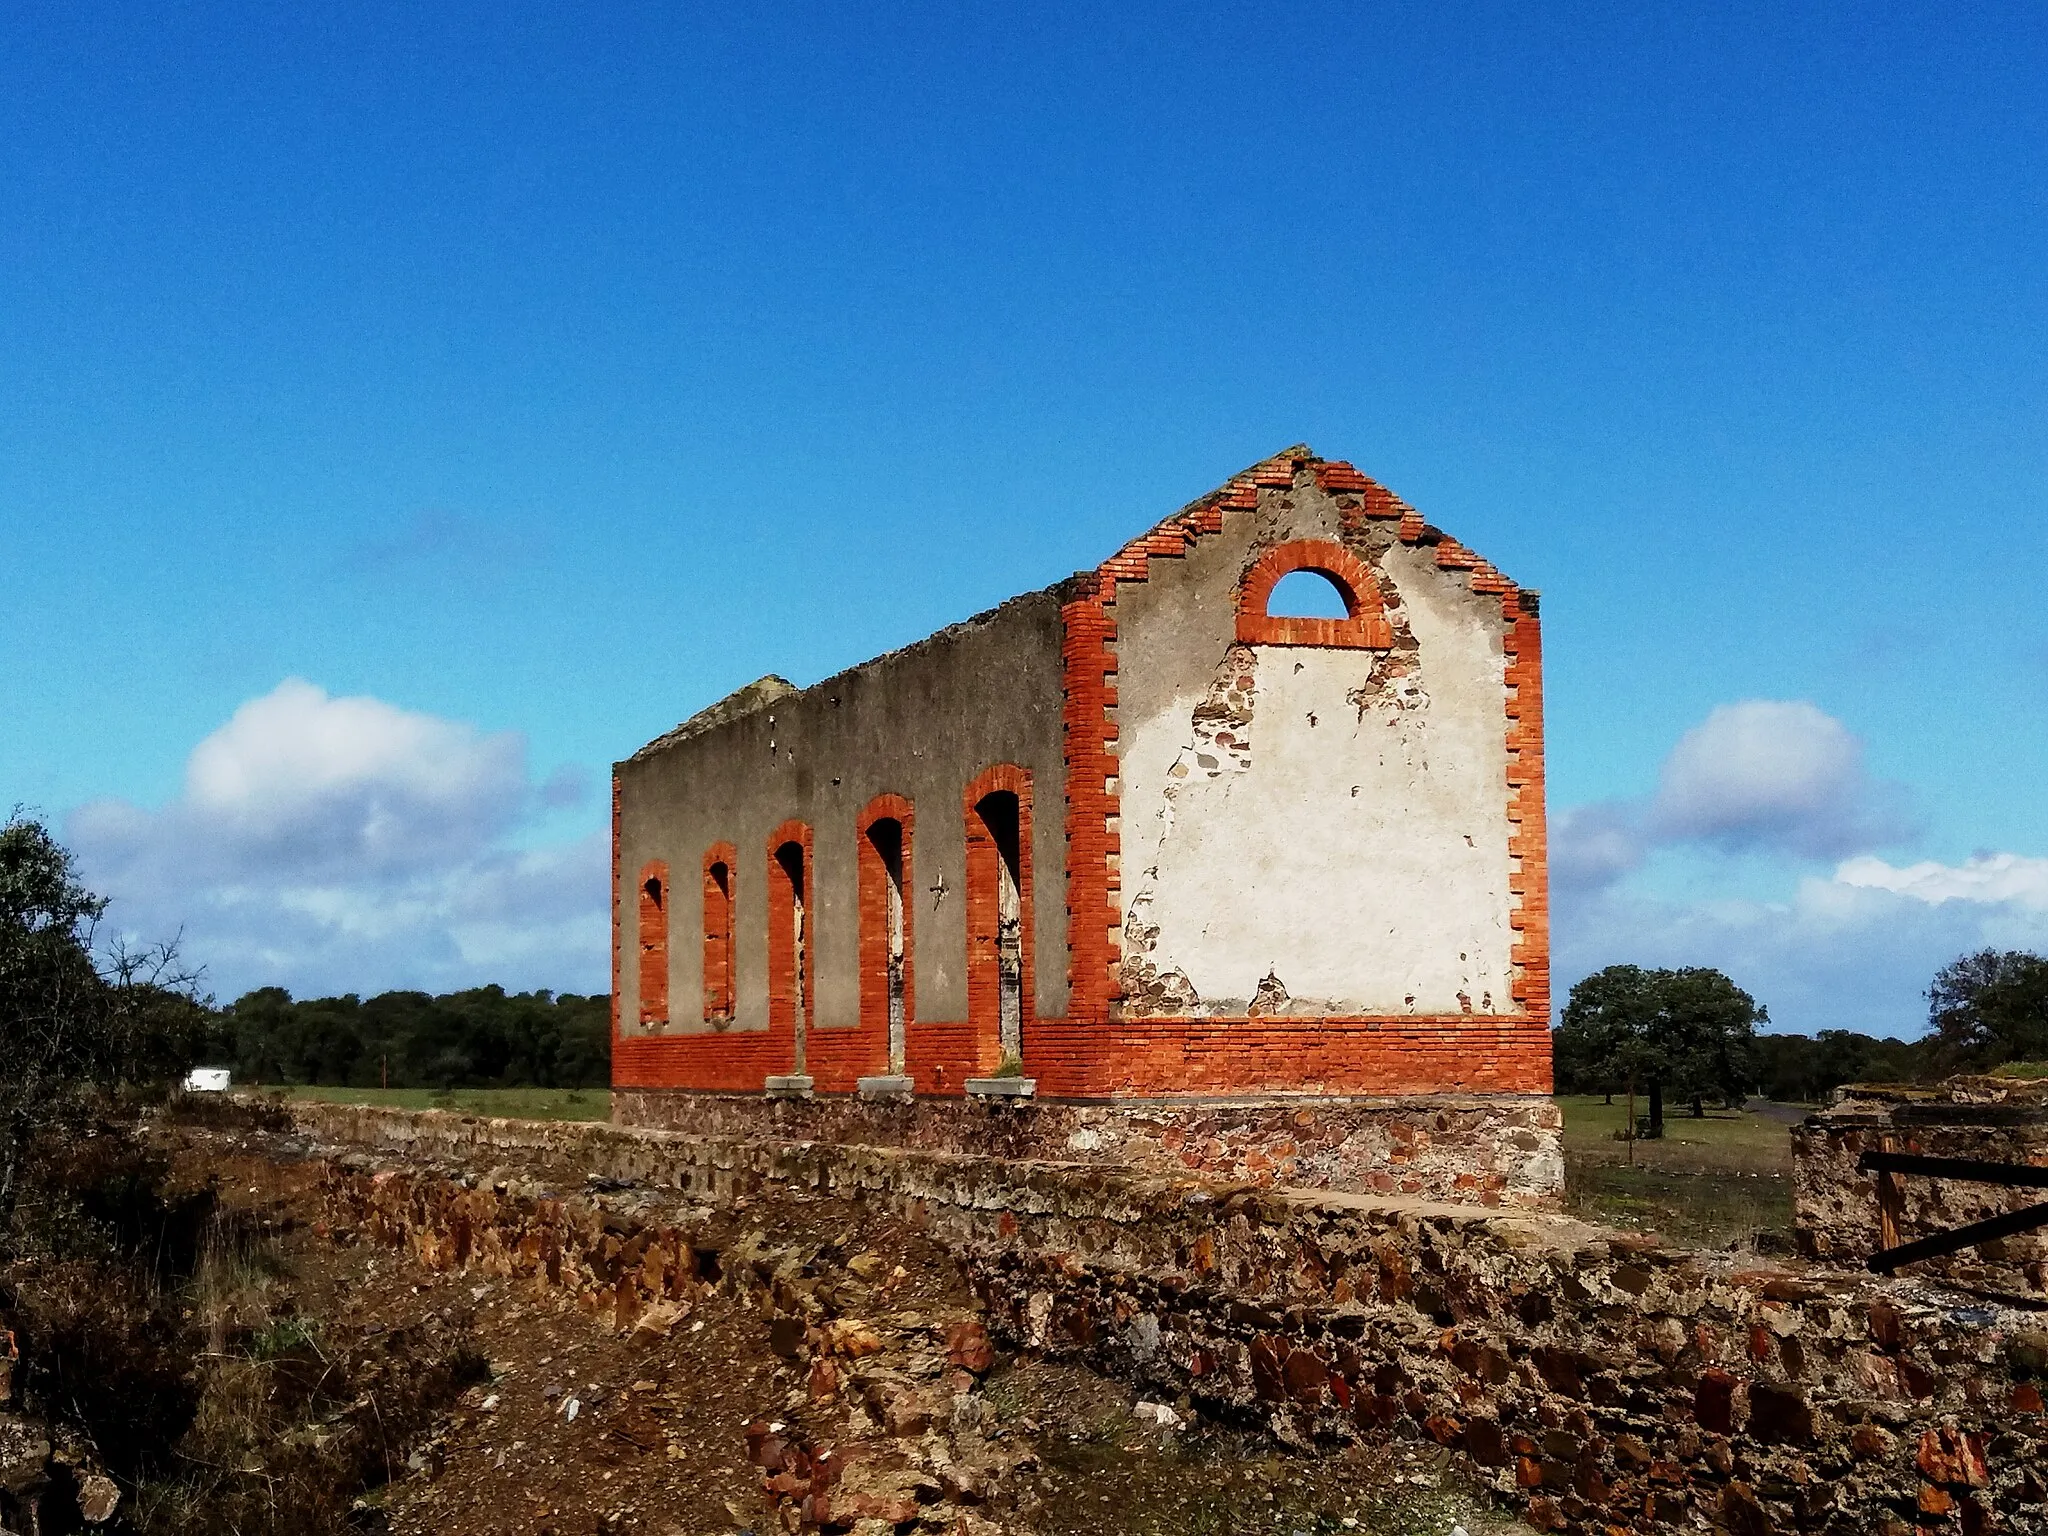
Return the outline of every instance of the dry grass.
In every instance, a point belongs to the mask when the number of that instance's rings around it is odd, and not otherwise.
[[[265,1091],[317,1102],[371,1105],[411,1109],[448,1109],[481,1116],[558,1121],[601,1121],[610,1119],[610,1092],[604,1088],[523,1088],[438,1090],[422,1088],[381,1089],[328,1086],[300,1086]]]

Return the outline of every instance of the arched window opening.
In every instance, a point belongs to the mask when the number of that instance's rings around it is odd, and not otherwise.
[[[641,1024],[666,1023],[669,1013],[669,985],[667,907],[667,866],[656,860],[643,869],[640,885],[638,915],[639,947],[639,1020]]]
[[[888,1069],[891,1074],[902,1073],[905,1059],[907,1020],[907,958],[906,841],[903,823],[894,817],[880,817],[868,827],[866,838],[879,889],[875,897],[864,891],[862,918],[871,927],[862,946],[863,961],[874,968],[886,1033]]]
[[[1276,583],[1267,599],[1266,614],[1269,618],[1295,618],[1341,620],[1352,617],[1354,600],[1336,580],[1323,571],[1304,568],[1287,573]]]
[[[1267,548],[1245,570],[1238,593],[1237,640],[1252,645],[1293,645],[1332,648],[1384,649],[1392,645],[1392,631],[1383,604],[1379,582],[1372,569],[1343,544],[1326,540],[1297,540]]]
[[[983,796],[974,808],[994,849],[994,941],[996,968],[998,1040],[1003,1061],[1012,1063],[1021,1057],[1023,997],[1021,814],[1018,794],[1002,789]]]
[[[729,851],[721,847],[707,857],[704,876],[703,1013],[706,1022],[730,1023],[735,1013],[733,962],[734,907],[733,890],[733,862]]]
[[[800,1076],[805,1073],[808,1029],[811,1010],[811,985],[808,922],[808,855],[806,842],[791,837],[774,844],[769,875],[774,896],[770,911],[770,1029],[788,1028],[793,1038],[793,1072]]]

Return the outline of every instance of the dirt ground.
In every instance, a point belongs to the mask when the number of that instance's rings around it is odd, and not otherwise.
[[[803,1527],[806,1512],[856,1536],[918,1531],[1217,1536],[1235,1532],[1474,1536],[1517,1529],[1449,1479],[1433,1444],[1313,1455],[1286,1451],[1259,1427],[1200,1423],[1185,1403],[1143,1404],[1127,1387],[1070,1364],[1012,1356],[989,1345],[954,1263],[925,1239],[859,1206],[781,1195],[707,1217],[727,1263],[794,1243],[816,1251],[816,1284],[829,1287],[840,1347],[819,1367],[736,1287],[714,1288],[667,1324],[621,1337],[531,1282],[425,1269],[406,1252],[322,1234],[317,1163],[284,1164],[236,1153],[196,1136],[181,1157],[192,1176],[208,1175],[269,1234],[272,1305],[316,1336],[352,1340],[424,1328],[472,1336],[489,1369],[357,1504],[356,1526],[395,1533],[519,1532],[565,1536],[642,1530],[677,1536],[762,1536]],[[814,1467],[835,1467],[829,1504],[805,1502]]]

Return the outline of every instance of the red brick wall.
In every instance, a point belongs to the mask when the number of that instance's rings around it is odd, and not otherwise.
[[[887,1069],[889,933],[888,929],[889,877],[882,857],[869,836],[877,822],[894,819],[901,828],[901,862],[903,881],[904,1008],[907,1020],[915,1020],[914,864],[913,859],[914,808],[902,795],[879,795],[865,807],[856,825],[859,994],[859,1029],[874,1044],[872,1072],[879,1074]]]
[[[641,1025],[666,1023],[669,1014],[668,983],[669,908],[671,900],[667,862],[654,859],[642,867],[637,882],[638,920],[638,1014]]]
[[[1027,770],[1004,763],[985,770],[966,786],[962,800],[966,842],[967,987],[969,1024],[975,1044],[974,1061],[978,1072],[990,1072],[1000,1063],[1000,987],[997,930],[1000,859],[996,841],[977,808],[982,798],[1002,790],[1015,794],[1018,803],[1019,841],[1018,881],[1021,916],[1022,1012],[1027,1040],[1035,1017],[1032,852],[1032,787]]]
[[[721,841],[706,852],[703,862],[703,926],[702,1015],[705,1020],[732,1019],[735,1009],[735,919],[738,896],[738,859],[735,845]]]
[[[812,832],[808,824],[793,820],[782,823],[770,835],[766,843],[768,996],[768,1035],[789,1042],[789,1065],[780,1070],[794,1070],[798,994],[798,957],[795,944],[795,889],[778,853],[789,843],[800,848],[806,917],[806,938],[801,957],[803,971],[801,992],[807,1041],[815,1014],[815,925],[818,909],[813,877]]]
[[[1547,839],[1544,818],[1540,630],[1535,593],[1525,592],[1472,552],[1426,525],[1415,510],[1348,464],[1296,453],[1265,461],[1156,527],[1098,567],[1092,587],[1068,603],[1064,719],[1067,754],[1071,1017],[1027,1030],[1025,1063],[1048,1096],[1311,1089],[1360,1092],[1550,1091]],[[1439,568],[1468,571],[1472,591],[1500,599],[1508,686],[1503,715],[1510,764],[1502,790],[1509,817],[1515,1012],[1499,1016],[1212,1019],[1122,1017],[1119,982],[1121,897],[1116,660],[1116,595],[1121,583],[1147,580],[1152,560],[1180,558],[1201,538],[1221,531],[1225,511],[1256,511],[1261,490],[1290,491],[1304,469],[1337,504],[1346,531],[1391,519],[1404,543],[1433,548]],[[1376,580],[1361,560],[1338,543],[1303,540],[1270,548],[1249,568],[1239,591],[1239,633],[1252,644],[1390,644]],[[1321,569],[1346,589],[1351,616],[1344,621],[1272,619],[1265,610],[1273,585],[1294,569]]]

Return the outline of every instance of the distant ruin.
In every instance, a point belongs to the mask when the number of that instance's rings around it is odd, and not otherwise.
[[[1255,466],[1139,537],[1101,565],[803,690],[765,677],[650,743],[614,769],[614,1078],[622,1120],[688,1126],[700,1112],[676,1093],[1141,1102],[1281,1096],[1315,1101],[1548,1095],[1552,1080],[1538,600],[1350,465],[1295,448]],[[1300,571],[1334,586],[1344,617],[1304,618],[1270,610],[1275,586]],[[1530,1115],[1541,1165],[1555,1163],[1554,1114]]]

